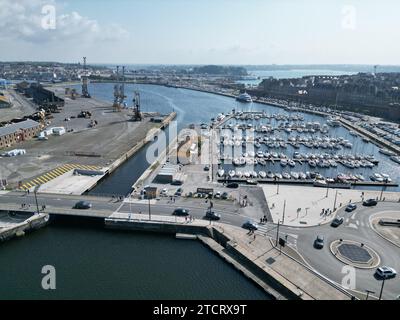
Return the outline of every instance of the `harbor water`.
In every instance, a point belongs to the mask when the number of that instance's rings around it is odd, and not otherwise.
[[[92,221],[86,221],[82,219],[72,222],[57,222],[20,239],[15,239],[1,244],[0,265],[0,299],[174,299],[269,299],[265,292],[231,266],[223,262],[220,258],[199,242],[191,240],[178,240],[171,236],[144,233],[107,230]],[[56,273],[56,290],[42,290],[41,282],[44,275],[40,272],[45,265],[54,266]]]
[[[164,114],[177,110],[178,130],[191,124],[210,123],[210,119],[221,113],[227,114],[234,109],[238,111],[263,111],[269,114],[290,114],[281,108],[258,103],[247,104],[238,102],[232,98],[218,95],[190,90],[153,85],[138,84],[134,85],[126,84],[127,101],[128,105],[132,99],[134,90],[140,91],[142,111],[155,111]],[[351,135],[349,131],[342,127],[329,127],[328,135],[332,137],[341,137],[349,141],[352,145],[351,149],[346,148],[336,152],[342,154],[353,154],[372,155],[379,161],[379,165],[372,168],[361,168],[349,169],[339,164],[337,168],[311,168],[306,164],[296,166],[290,171],[317,171],[327,177],[333,177],[340,173],[362,174],[367,181],[374,172],[389,174],[394,183],[400,183],[400,166],[389,159],[389,157],[380,153],[378,147],[372,143],[364,142],[360,136]],[[146,160],[147,146],[118,169],[108,178],[91,191],[94,194],[105,194],[109,193],[124,194],[130,192],[132,184],[150,165]],[[98,83],[90,85],[89,89],[93,96],[99,99],[113,102],[113,84]],[[312,150],[301,145],[299,149],[295,149],[290,146],[286,149],[278,149],[273,151],[286,154],[291,159],[294,152],[305,153],[336,153],[335,149],[330,151],[323,149]],[[301,113],[304,122],[318,122],[322,125],[326,123],[326,118],[314,114]],[[258,166],[255,171],[262,170],[276,172],[283,171],[278,162],[264,167]],[[254,126],[266,123],[265,119],[249,121]],[[296,133],[288,134],[283,132],[275,134],[286,139],[290,136],[296,136]],[[399,187],[388,187],[386,191],[399,191]],[[276,126],[277,122],[271,119],[270,124]],[[315,133],[314,136],[324,136],[324,134]],[[300,136],[309,136],[312,134],[304,133]]]
[[[52,299],[89,299],[93,298],[104,299],[120,298],[133,299],[267,299],[266,294],[232,267],[225,263],[208,249],[196,241],[177,240],[170,236],[106,230],[100,225],[81,223],[56,223],[28,235],[24,238],[16,239],[2,244],[0,259],[0,271],[1,277],[0,298],[13,299],[19,298]],[[279,108],[256,103],[242,104],[228,97],[188,90],[151,85],[126,85],[129,105],[135,89],[141,93],[142,111],[157,111],[164,114],[177,111],[178,128],[182,128],[192,123],[207,123],[219,113],[227,113],[234,109],[244,111],[265,111],[270,114],[286,112]],[[144,147],[140,152],[126,162],[91,192],[124,194],[128,192],[135,181],[149,166],[145,158],[147,147]],[[399,182],[399,166],[390,162],[389,158],[378,153],[378,148],[371,143],[365,144],[360,138],[351,136],[345,128],[332,128],[329,135],[342,136],[353,144],[352,151],[367,154],[372,153],[380,161],[378,172],[388,172],[394,181]],[[57,288],[53,291],[46,291],[41,288],[41,270],[44,265],[53,265],[57,272]],[[113,84],[91,84],[88,89],[95,98],[112,102]],[[304,121],[317,121],[323,123],[325,118],[308,114],[304,114]],[[295,151],[289,148],[288,153]]]

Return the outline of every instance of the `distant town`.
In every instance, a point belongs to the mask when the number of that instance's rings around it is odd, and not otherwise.
[[[251,74],[248,70],[276,70],[279,66],[218,66],[214,65],[200,66],[159,66],[141,66],[127,67],[124,74],[124,82],[158,84],[176,87],[183,87],[208,91],[229,92],[233,90],[246,91],[255,98],[271,98],[335,108],[337,110],[344,110],[381,117],[400,123],[400,73],[397,67],[379,66],[369,66],[370,72],[360,72],[350,75],[312,75],[299,78],[279,79],[271,77],[263,78]],[[82,63],[26,62],[0,62],[0,78],[15,81],[23,81],[49,83],[76,82],[81,80],[83,74],[87,74],[90,82],[110,82],[117,81],[117,66],[88,64],[85,71]],[[336,66],[348,70],[355,70],[356,66]],[[246,80],[258,80],[258,84],[246,84]],[[0,107],[6,105],[7,101],[3,97],[0,101]],[[360,66],[358,70],[367,70],[367,66]],[[311,70],[316,67],[302,66]],[[289,66],[282,66],[283,71]]]

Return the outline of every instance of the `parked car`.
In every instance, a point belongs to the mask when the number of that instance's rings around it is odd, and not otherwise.
[[[189,214],[189,210],[182,208],[178,208],[174,210],[173,215],[180,216],[188,216]]]
[[[396,270],[390,267],[386,266],[381,266],[376,269],[375,275],[382,279],[392,278],[396,277],[397,273]]]
[[[220,220],[221,216],[221,215],[214,212],[215,211],[207,210],[206,215],[206,219],[213,220]]]
[[[160,193],[161,196],[168,196],[168,189],[165,188],[163,189],[162,190]]]
[[[344,218],[342,217],[338,218],[337,216],[331,223],[332,228],[333,227],[337,227],[339,226],[344,222]]]
[[[350,212],[354,211],[357,207],[357,205],[352,203],[351,203],[347,205],[345,210],[346,212]]]
[[[89,202],[85,201],[80,201],[76,203],[73,208],[76,209],[90,209],[92,206],[93,205]]]
[[[250,179],[245,182],[249,185],[257,185],[258,183],[258,181],[254,179]]]
[[[314,242],[314,247],[318,249],[322,249],[324,246],[324,237],[322,235],[318,235]]]
[[[227,192],[223,192],[221,196],[221,199],[226,200],[227,200],[229,195],[228,194]]]
[[[225,186],[228,188],[235,189],[239,187],[239,184],[237,183],[229,183]]]
[[[247,221],[241,226],[245,229],[250,230],[254,230],[252,231],[258,230],[258,229],[257,225],[253,222],[249,220],[250,221]]]
[[[183,184],[183,182],[179,180],[173,180],[171,183],[171,185],[175,185],[179,186]]]
[[[221,197],[221,193],[222,192],[218,191],[214,194],[214,198],[216,199],[220,199]]]
[[[210,166],[209,165],[205,165],[207,166],[204,166],[204,171],[209,171],[210,170]]]
[[[175,196],[181,196],[183,192],[183,188],[178,188],[176,192],[175,191]]]
[[[377,204],[377,200],[373,199],[367,199],[369,200],[365,200],[363,203],[363,206],[376,206]]]

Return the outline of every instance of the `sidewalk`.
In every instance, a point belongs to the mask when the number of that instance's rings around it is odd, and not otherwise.
[[[117,219],[130,221],[135,222],[139,221],[142,222],[156,222],[156,223],[160,222],[164,223],[181,224],[189,224],[200,226],[206,226],[210,223],[200,219],[196,219],[191,222],[188,216],[185,220],[185,217],[172,216],[158,215],[152,215],[150,221],[148,213],[144,213],[140,214],[136,213],[123,213],[115,212],[109,216],[108,219]]]
[[[219,224],[218,226],[222,229],[225,235],[229,235],[236,244],[234,248],[245,256],[260,268],[269,274],[286,287],[294,292],[303,299],[310,300],[316,299],[321,300],[349,300],[350,296],[339,290],[335,287],[331,285],[309,269],[297,262],[293,259],[282,253],[280,254],[279,250],[274,248],[269,238],[257,235],[255,239],[253,235],[247,235],[247,230],[232,226]]]
[[[381,191],[377,190],[372,191],[347,189],[338,189],[311,187],[297,186],[279,185],[279,194],[277,194],[277,185],[267,185],[262,186],[271,214],[274,223],[278,223],[278,220],[285,225],[289,226],[298,227],[314,226],[326,223],[332,220],[335,216],[334,207],[339,208],[351,202],[362,202],[362,192],[364,192],[364,199],[373,198],[380,198]],[[384,192],[383,195],[386,201],[399,201],[400,193],[394,192]],[[328,209],[328,214],[322,214],[323,209]]]

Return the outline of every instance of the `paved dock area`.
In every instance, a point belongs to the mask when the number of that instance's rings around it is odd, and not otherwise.
[[[278,220],[285,225],[289,226],[300,227],[314,226],[330,222],[335,216],[334,210],[346,205],[351,202],[359,202],[363,199],[376,198],[380,199],[381,191],[360,190],[346,189],[333,189],[313,187],[295,186],[280,185],[278,191],[278,185],[263,185],[262,188],[264,192],[272,218],[274,223],[278,223]],[[393,192],[385,192],[381,195],[387,200],[397,201],[400,194]],[[323,214],[323,210],[328,210],[327,214]]]
[[[153,128],[157,128],[161,125],[150,121],[150,116],[145,118],[142,122],[136,122],[130,121],[132,115],[129,110],[125,109],[120,112],[114,112],[111,103],[92,99],[78,98],[74,101],[65,96],[65,106],[61,112],[52,114],[54,118],[49,120],[48,128],[63,126],[68,132],[61,136],[49,136],[48,141],[40,141],[35,138],[18,144],[2,151],[18,148],[26,150],[26,155],[8,158],[0,158],[0,177],[7,180],[11,187],[17,187],[19,182],[29,181],[47,172],[65,164],[74,163],[83,165],[108,166],[145,139],[148,132]],[[90,119],[77,117],[81,111],[89,111],[92,115]],[[94,127],[90,127],[90,120],[95,120],[99,123]]]
[[[58,177],[47,182],[39,187],[38,192],[44,193],[59,194],[81,195],[94,186],[106,173],[107,168],[99,170],[104,173],[101,175],[95,175],[91,176],[87,175],[73,175],[74,170],[71,170]]]
[[[14,119],[21,118],[32,114],[36,112],[36,108],[34,104],[30,101],[22,97],[15,92],[15,90],[10,88],[10,89],[4,91],[2,90],[7,98],[12,104],[11,108],[2,108],[1,113],[0,122],[10,121]]]

